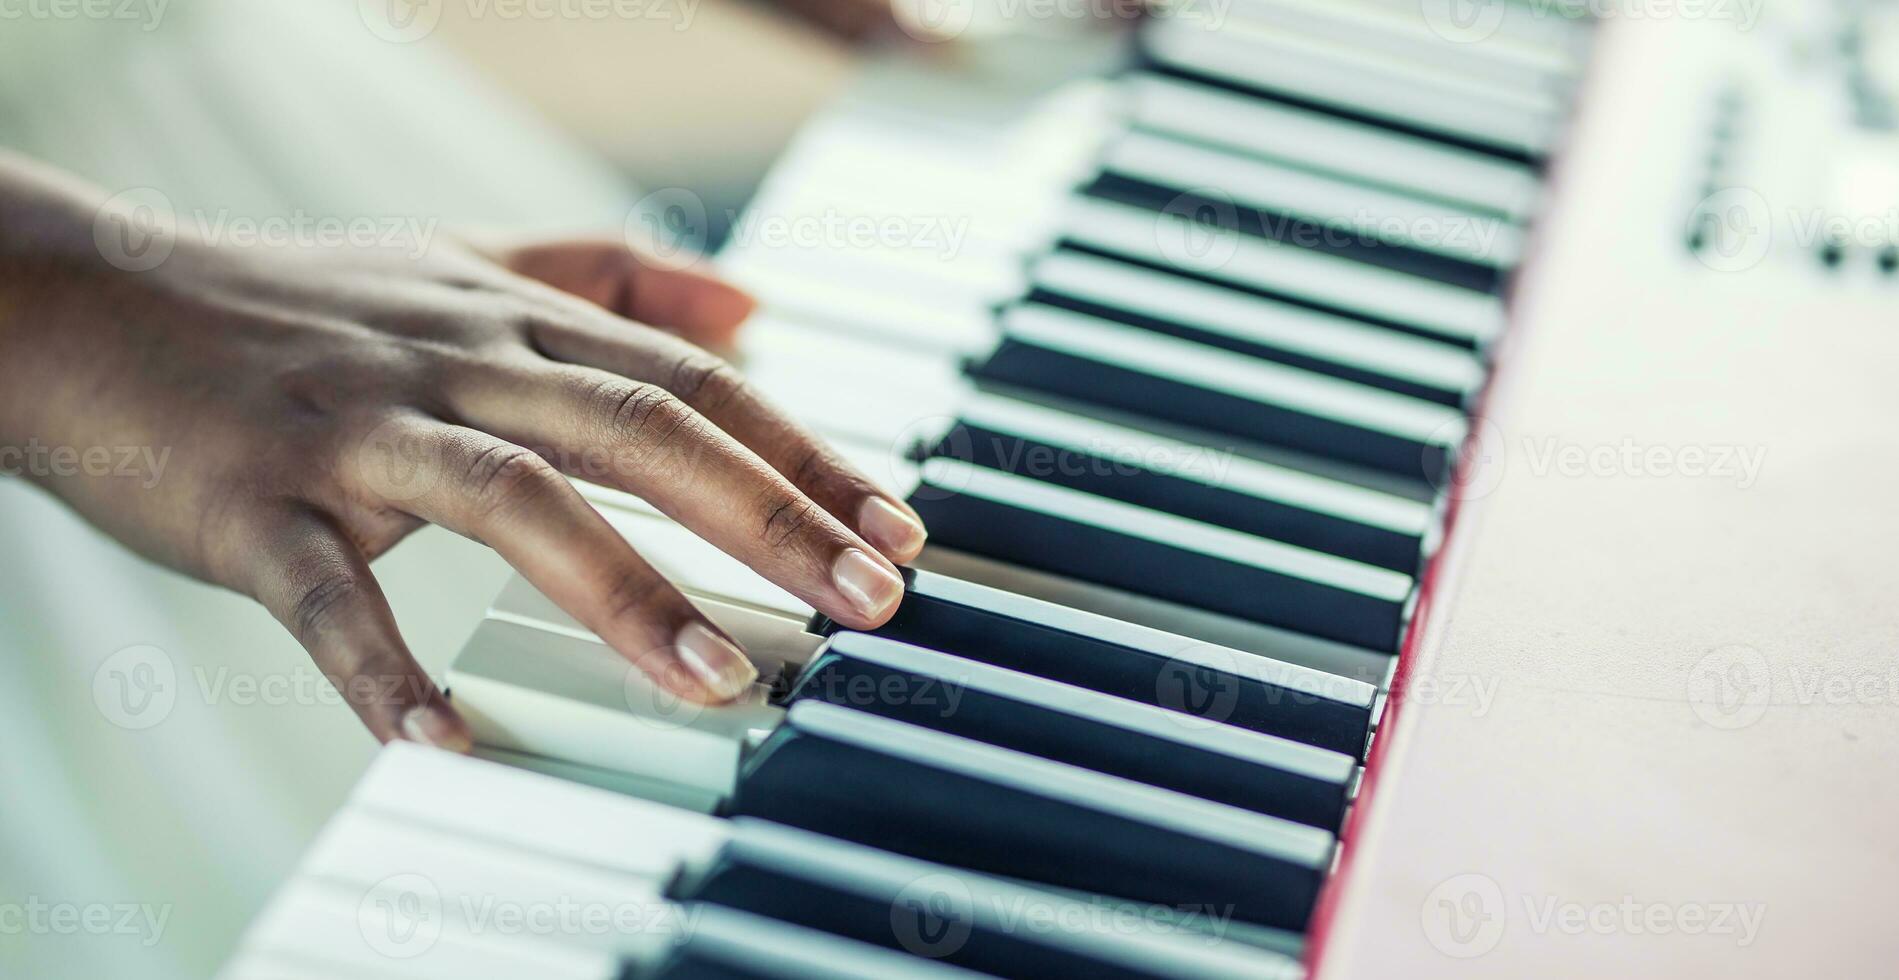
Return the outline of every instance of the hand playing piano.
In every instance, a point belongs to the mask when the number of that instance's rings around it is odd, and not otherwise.
[[[551,243],[484,254],[439,242],[421,259],[372,250],[212,247],[181,233],[167,259],[145,272],[113,267],[94,234],[112,227],[89,192],[0,155],[0,448],[145,446],[169,457],[153,480],[35,470],[32,478],[142,555],[257,598],[293,633],[376,735],[466,749],[469,731],[409,653],[368,564],[426,521],[488,543],[557,603],[670,690],[692,701],[727,701],[756,679],[755,667],[573,489],[570,475],[637,494],[832,618],[862,628],[886,621],[903,593],[894,563],[914,558],[925,536],[913,512],[849,467],[807,431],[759,399],[732,368],[694,343],[723,347],[753,307],[747,295],[701,272],[655,268],[614,243]]]

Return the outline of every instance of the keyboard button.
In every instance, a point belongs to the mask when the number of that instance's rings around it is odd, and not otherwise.
[[[1522,221],[1531,214],[1540,190],[1538,177],[1529,167],[1392,130],[1315,111],[1244,96],[1220,88],[1150,72],[1138,72],[1125,78],[1132,100],[1132,120],[1135,126],[1266,158],[1283,160],[1381,187],[1466,207],[1473,211]]]
[[[1301,107],[1309,107],[1520,162],[1539,164],[1553,143],[1560,123],[1560,105],[1547,97],[1498,97],[1494,86],[1406,71],[1391,59],[1354,51],[1347,46],[1305,40],[1289,32],[1231,20],[1226,25],[1209,24],[1205,18],[1178,16],[1160,19],[1138,36],[1142,55],[1157,69]]]
[[[1152,930],[1115,929],[1110,911],[1131,906],[1052,893],[956,868],[847,844],[829,837],[748,818],[734,820],[735,839],[711,866],[684,877],[673,892],[677,900],[739,909],[876,946],[924,952],[942,962],[994,976],[1027,980],[1064,976],[1105,977],[1117,980],[1297,978],[1302,975],[1297,958],[1303,947],[1298,935],[1280,932],[1248,937],[1256,946],[1231,937],[1196,932],[1191,921],[1161,922]],[[1021,916],[1031,914],[1065,924],[1063,929],[1022,928]],[[1131,905],[1143,916],[1165,915],[1158,906]],[[1182,935],[1166,934],[1170,925]]]
[[[1239,921],[1303,931],[1336,847],[1333,835],[1324,831],[823,703],[802,702],[753,755],[728,814],[758,817],[933,861],[1064,888],[1166,905],[1230,908]]]
[[[1430,503],[1307,473],[1210,446],[1170,439],[1141,430],[1094,421],[1074,413],[1009,398],[980,395],[966,402],[945,434],[921,447],[921,457],[943,456],[1403,572],[1415,573],[1433,543],[1438,516]]]
[[[692,909],[687,924],[664,957],[652,962],[629,960],[619,980],[980,980],[979,976],[923,957],[884,949],[778,921],[723,908],[701,907]]]
[[[921,570],[905,570],[907,593],[895,616],[873,633],[1130,700],[1199,716],[1198,722],[1228,724],[1329,749],[1362,760],[1371,730],[1377,689],[1369,683],[1203,642],[1124,621]],[[819,616],[811,628],[822,635],[836,632],[835,624]]]
[[[1361,238],[1368,249],[1408,250],[1490,271],[1512,267],[1522,255],[1523,231],[1515,222],[1447,203],[1423,199],[1409,193],[1376,188],[1342,178],[1135,129],[1114,141],[1104,152],[1103,172],[1161,189],[1160,208],[1183,191],[1210,191],[1280,224],[1292,219],[1314,228],[1332,230],[1326,239]],[[1289,236],[1267,232],[1263,236],[1284,240]]]
[[[934,544],[1379,651],[1395,653],[1414,589],[1409,575],[940,457],[921,466],[921,483],[909,501],[930,528]]]
[[[1485,379],[1485,366],[1475,354],[1435,342],[1403,335],[1342,316],[1317,311],[1098,256],[1060,250],[1035,262],[1028,302],[1061,307],[1319,373],[1455,407],[1471,400]]]
[[[1094,197],[1073,196],[1061,226],[1061,246],[1106,255],[1158,269],[1361,320],[1372,324],[1482,352],[1501,332],[1505,316],[1499,297],[1309,249],[1304,249],[1196,221],[1188,211],[1162,212]]]
[[[1003,317],[1002,342],[969,368],[974,377],[1142,415],[1228,436],[1350,462],[1432,484],[1441,481],[1468,427],[1463,414],[1454,408],[1272,363],[1235,357],[1226,351],[1098,318],[1038,305],[1012,307]]]
[[[1349,756],[1229,726],[1210,724],[1156,707],[867,634],[839,632],[800,673],[783,703],[817,700],[1234,806],[1334,831],[1340,828],[1357,767]]]

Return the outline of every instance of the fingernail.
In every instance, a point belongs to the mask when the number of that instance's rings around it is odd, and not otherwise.
[[[738,647],[701,623],[691,622],[681,628],[676,639],[678,657],[685,666],[712,695],[723,700],[730,700],[745,692],[758,678],[758,670]]]
[[[833,570],[834,584],[861,614],[870,619],[881,621],[896,607],[903,594],[903,581],[898,575],[860,550],[850,548],[836,562]]]
[[[925,529],[917,520],[889,501],[879,497],[870,497],[860,509],[859,528],[870,543],[886,553],[910,554],[921,548],[927,536]]]
[[[404,714],[401,723],[402,734],[406,740],[459,753],[468,753],[472,748],[472,739],[465,725],[460,718],[445,706],[431,703],[413,707]]]

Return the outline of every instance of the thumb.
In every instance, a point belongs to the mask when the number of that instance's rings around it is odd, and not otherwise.
[[[638,253],[619,242],[579,240],[530,244],[497,252],[497,261],[512,271],[584,299],[625,318],[667,330],[709,350],[731,349],[740,326],[758,305],[748,293],[710,273],[704,260],[682,267],[678,261],[660,262]]]

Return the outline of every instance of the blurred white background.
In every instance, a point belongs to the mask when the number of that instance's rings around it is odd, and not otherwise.
[[[715,216],[737,206],[800,121],[840,83],[851,56],[845,47],[771,9],[730,0],[685,0],[641,18],[506,17],[507,3],[450,1],[418,4],[434,28],[418,39],[392,42],[373,30],[381,0],[141,0],[101,19],[57,16],[58,3],[0,24],[0,144],[75,171],[111,191],[156,187],[179,212],[258,221],[291,214],[435,220],[446,231],[619,231],[644,189],[682,187],[701,195]],[[370,758],[375,745],[277,623],[247,601],[139,562],[23,481],[0,478],[0,843],[0,977],[205,977],[213,974],[245,926]],[[417,656],[438,677],[504,579],[506,567],[484,548],[428,528],[376,566]]]

